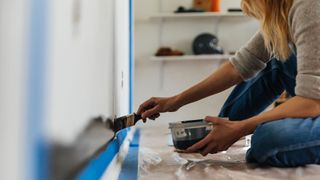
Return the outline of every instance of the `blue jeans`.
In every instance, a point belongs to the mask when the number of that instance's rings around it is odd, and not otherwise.
[[[251,147],[247,152],[247,162],[270,166],[283,167],[292,167],[301,166],[309,164],[320,164],[320,117],[312,118],[287,118],[261,124],[256,129],[251,140]],[[256,115],[260,113],[264,110],[279,97],[285,89],[291,96],[295,96],[294,88],[296,84],[297,66],[296,56],[292,55],[284,64],[274,58],[268,63],[266,68],[255,77],[236,86],[222,108],[219,117],[229,117],[230,120],[242,120]]]

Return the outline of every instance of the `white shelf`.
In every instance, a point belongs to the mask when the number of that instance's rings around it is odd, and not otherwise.
[[[206,17],[247,17],[241,12],[218,12],[220,13],[212,12],[204,12],[200,13],[162,13],[156,14],[151,16],[151,18],[159,19],[164,18],[189,18]]]
[[[154,61],[196,61],[203,60],[201,61],[216,60],[227,60],[232,56],[230,55],[186,55],[182,56],[155,56],[151,57],[151,60]]]

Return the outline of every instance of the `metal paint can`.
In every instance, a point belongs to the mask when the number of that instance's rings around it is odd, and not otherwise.
[[[174,147],[179,150],[184,150],[206,137],[213,128],[213,127],[212,123],[208,123],[202,119],[198,119],[200,120],[180,121],[182,122],[173,123],[169,123],[169,128],[171,131]]]

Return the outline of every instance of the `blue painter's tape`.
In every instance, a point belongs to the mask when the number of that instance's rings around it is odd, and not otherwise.
[[[124,129],[119,132],[114,140],[108,145],[107,149],[103,152],[95,159],[91,161],[88,165],[81,173],[78,177],[77,179],[82,180],[95,179],[99,179],[102,175],[113,159],[119,151],[120,146],[123,142],[129,130],[130,129]]]
[[[27,90],[26,105],[27,109],[26,116],[27,133],[26,137],[27,151],[27,162],[26,166],[27,172],[27,179],[46,179],[48,176],[47,168],[48,162],[48,148],[44,137],[43,126],[45,107],[45,86],[47,55],[47,42],[48,8],[48,0],[29,0],[30,6],[30,11],[28,35],[28,51]]]
[[[133,9],[132,0],[129,0],[129,113],[130,115],[133,111]]]
[[[140,131],[136,131],[132,142],[131,142],[128,154],[126,158],[123,163],[121,171],[119,176],[119,180],[137,180],[138,178],[138,174],[139,148]]]
[[[77,178],[78,180],[99,179],[103,174],[119,151],[119,149],[131,128],[127,128],[122,130],[117,133],[116,137],[108,146],[105,151],[101,153],[98,157],[92,160],[88,165],[80,174]],[[134,139],[136,139],[135,137],[138,131],[137,129],[134,136]],[[136,144],[135,145],[139,143],[140,142],[136,141],[132,144]],[[129,150],[130,151],[131,147]]]
[[[119,146],[118,147],[117,141],[112,141],[109,145],[105,152],[104,152],[99,156],[95,159],[91,161],[89,165],[84,169],[78,177],[77,179],[82,180],[87,180],[92,179],[92,180],[100,178],[105,170],[111,162],[116,154],[117,154]]]

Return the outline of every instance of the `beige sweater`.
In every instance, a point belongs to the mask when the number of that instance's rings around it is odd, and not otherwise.
[[[296,79],[296,87],[295,89],[296,95],[306,97],[317,99],[320,99],[320,0],[295,0],[289,14],[289,27],[291,31],[293,42],[297,51],[297,55],[298,73]],[[258,32],[248,43],[237,52],[235,56],[230,59],[231,62],[241,75],[244,80],[250,79],[266,67],[266,63],[270,60],[270,55],[266,50],[262,35]]]

